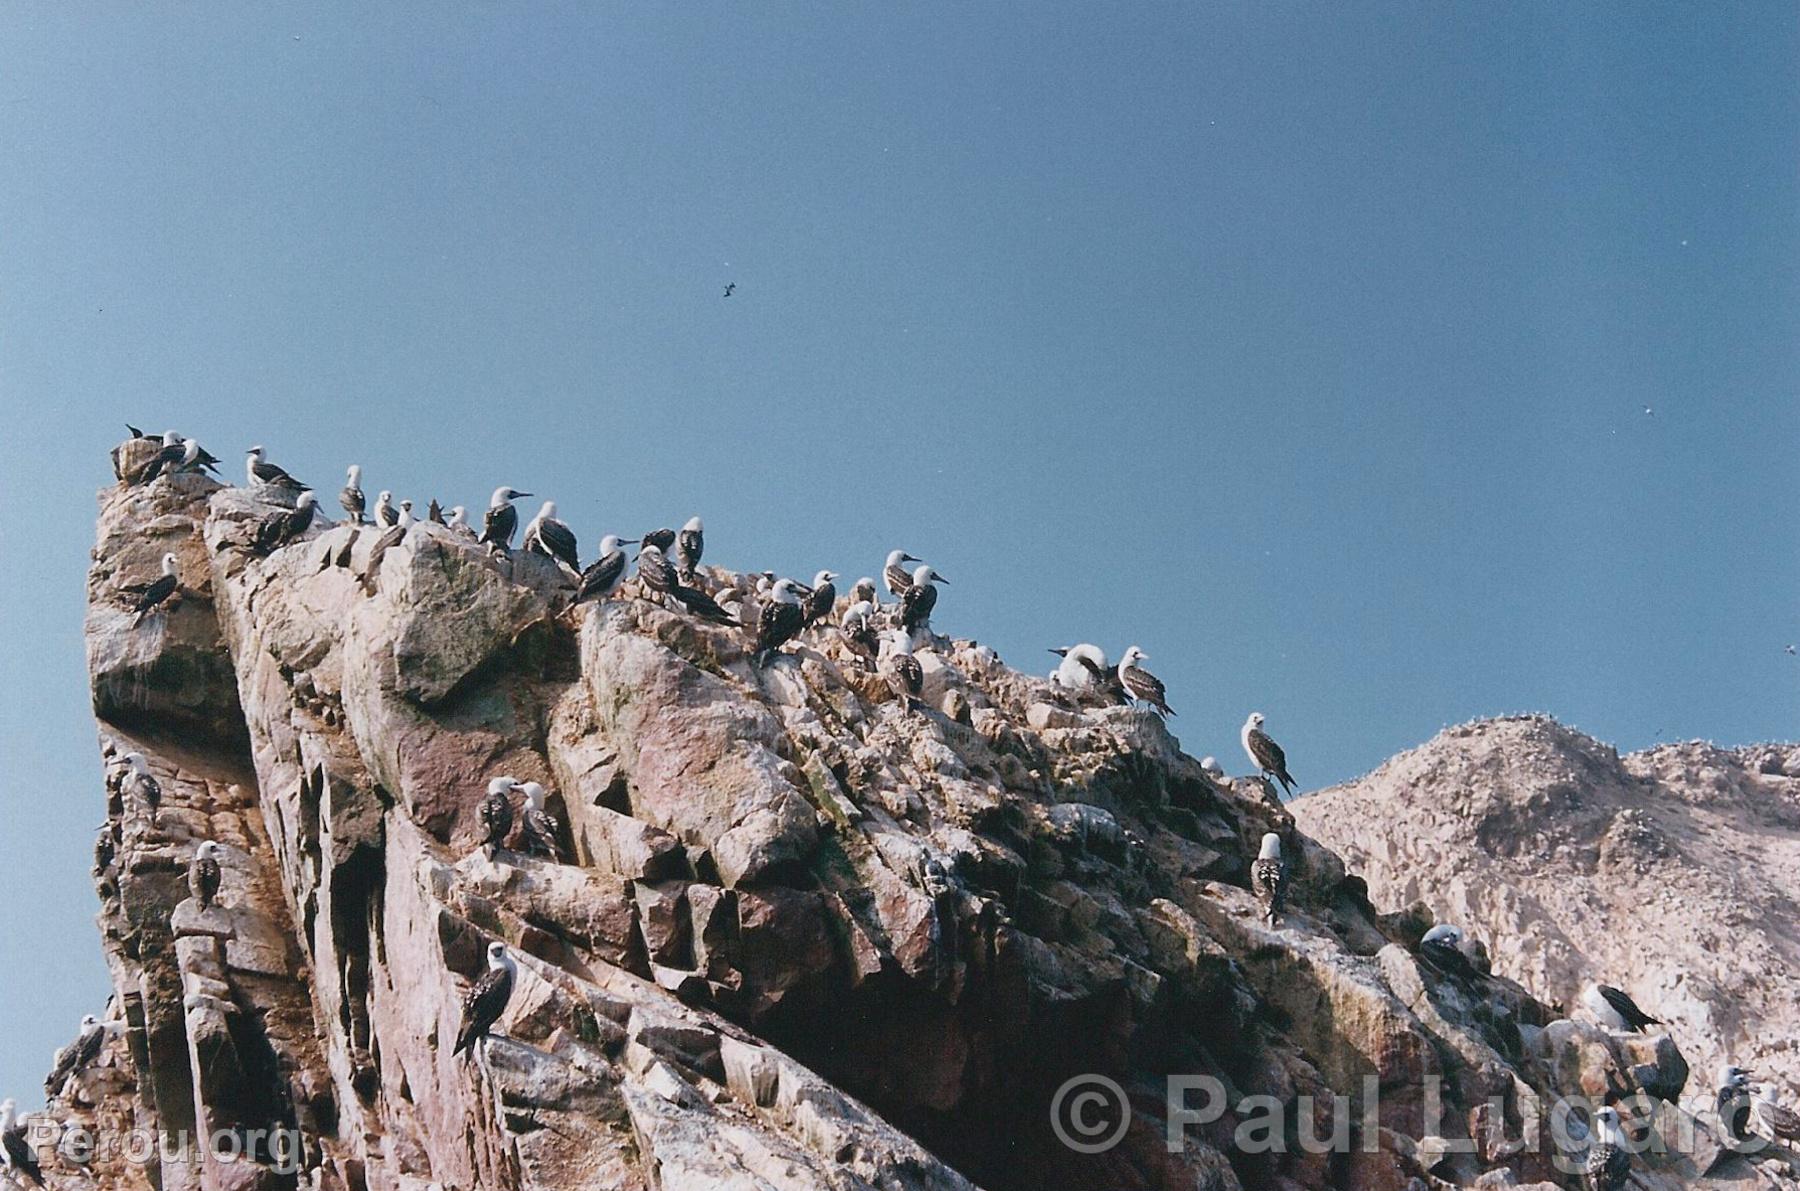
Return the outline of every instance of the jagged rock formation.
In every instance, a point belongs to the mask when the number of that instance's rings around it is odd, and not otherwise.
[[[1375,915],[1360,880],[1302,833],[1260,782],[1214,783],[1146,711],[1072,707],[968,640],[920,650],[924,707],[906,704],[834,631],[817,631],[763,670],[751,668],[743,633],[672,613],[635,594],[565,610],[567,583],[546,559],[495,556],[440,526],[421,525],[377,567],[372,595],[356,579],[375,534],[363,530],[347,569],[324,564],[347,544],[347,527],[318,529],[265,559],[239,549],[268,497],[183,474],[103,494],[87,629],[95,709],[106,750],[144,752],[164,794],[155,821],[116,794],[117,856],[96,875],[120,1033],[37,1124],[53,1186],[419,1188],[1371,1188],[1577,1183],[1529,1127],[1559,1094],[1679,1089],[1686,1065],[1667,1041],[1619,1039],[1552,1015],[1508,980],[1444,976],[1414,955],[1423,920]],[[478,847],[483,786],[497,772],[544,782],[579,863],[567,866]],[[137,1130],[297,1134],[299,1174],[266,1144],[233,1163],[207,1147],[134,1165],[112,1150],[82,1164],[67,1141],[78,1126],[105,1140]],[[1123,1139],[1101,1153],[1077,1153],[1058,1140],[1049,1109],[1065,1080],[1095,1072],[1116,1081],[1133,1100]],[[484,1056],[452,1058],[460,994],[496,937],[521,957],[520,986]],[[1216,1078],[1231,1110],[1165,1145],[1167,1076]],[[1271,929],[1246,885],[1264,831],[1282,833],[1291,870],[1288,914]],[[150,576],[164,550],[176,552],[186,590],[174,608],[134,625],[118,590]],[[208,912],[189,901],[182,871],[200,837],[223,843],[224,891]],[[1699,1151],[1642,1159],[1647,1187],[1689,1186],[1718,1153],[1703,1127]],[[1669,1133],[1693,1122],[1653,1103],[1654,1126]],[[1233,1136],[1260,1118],[1277,1151]],[[1342,1133],[1330,1154],[1300,1144]]]
[[[1401,906],[1422,900],[1447,919],[1478,924],[1499,970],[1550,1003],[1574,1006],[1583,982],[1598,978],[1626,989],[1651,1015],[1664,1019],[1697,1069],[1710,1074],[1729,1061],[1800,1090],[1800,745],[1725,750],[1699,742],[1667,745],[1626,756],[1546,717],[1528,716],[1466,724],[1392,760],[1363,779],[1306,797],[1292,805],[1301,826],[1339,851],[1367,881],[1377,905]]]

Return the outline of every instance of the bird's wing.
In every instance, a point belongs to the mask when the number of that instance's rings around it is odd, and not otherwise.
[[[546,520],[539,523],[538,529],[540,540],[552,555],[566,562],[572,567],[578,566],[577,540],[573,532],[565,525],[556,521]]]
[[[1281,747],[1266,734],[1259,729],[1253,729],[1248,736],[1252,751],[1258,763],[1271,772],[1285,772],[1286,768],[1285,755]]]
[[[1602,984],[1597,986],[1600,995],[1627,1023],[1635,1027],[1645,1024],[1661,1024],[1637,1006],[1630,996],[1620,989]]]
[[[511,992],[511,972],[503,968],[490,969],[471,986],[464,998],[462,1009],[462,1028],[459,1034],[458,1048],[465,1047],[477,1033],[484,1032],[496,1021],[505,1007]]]
[[[584,591],[598,590],[611,585],[625,569],[626,557],[622,550],[615,550],[597,560],[584,571],[582,577],[582,587]]]
[[[481,541],[502,546],[511,536],[517,524],[517,511],[509,505],[501,505],[488,508],[484,518],[484,527]]]

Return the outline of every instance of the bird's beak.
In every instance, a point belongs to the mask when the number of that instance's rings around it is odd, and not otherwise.
[[[938,583],[947,584],[950,582],[947,578],[934,572],[933,577],[934,581]]]
[[[902,561],[912,562],[923,561],[907,553],[902,553]]]
[[[535,494],[528,492],[514,492],[514,498],[516,499],[530,497]]]
[[[639,539],[619,539],[619,545],[638,544]]]
[[[1062,657],[1066,657],[1068,652],[1067,648],[1051,648],[1048,651],[1057,656]]]

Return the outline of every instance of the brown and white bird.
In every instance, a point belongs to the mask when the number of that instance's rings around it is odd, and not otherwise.
[[[920,663],[913,654],[911,640],[905,632],[891,628],[884,635],[887,648],[879,663],[879,670],[893,692],[904,702],[911,703],[918,699],[923,689],[923,671]]]
[[[637,560],[637,576],[646,591],[666,596],[672,593],[679,581],[662,548],[646,541],[641,545]]]
[[[176,554],[166,552],[161,558],[161,575],[148,584],[129,586],[123,589],[130,598],[129,604],[135,614],[134,625],[142,622],[144,618],[167,602],[180,588]]]
[[[399,511],[392,499],[392,493],[387,490],[381,490],[378,495],[373,515],[373,522],[378,526],[386,528],[391,527],[399,521]]]
[[[921,628],[929,629],[930,618],[938,598],[938,591],[935,584],[949,582],[928,564],[921,564],[912,572],[910,585],[901,596],[901,627],[910,634]]]
[[[284,489],[297,492],[311,487],[294,478],[282,468],[266,461],[264,448],[259,444],[248,449],[246,463],[247,480],[250,487],[265,486]]]
[[[494,490],[485,517],[480,542],[500,551],[510,550],[512,539],[518,524],[518,512],[511,502],[533,494],[502,486]]]
[[[787,643],[797,636],[805,624],[805,615],[796,584],[790,578],[780,578],[771,586],[769,600],[760,610],[753,652],[758,665],[763,665]]]
[[[1660,1020],[1652,1017],[1639,1008],[1630,996],[1622,990],[1605,984],[1595,983],[1587,986],[1583,991],[1581,998],[1583,1004],[1603,1027],[1624,1032],[1644,1032],[1646,1026],[1662,1024]]]
[[[262,518],[256,526],[251,543],[252,551],[263,558],[296,539],[310,527],[317,511],[315,493],[302,490],[293,509],[276,511]]]
[[[18,1176],[28,1179],[32,1184],[41,1187],[45,1185],[36,1155],[27,1137],[26,1122],[17,1115],[16,1101],[10,1097],[0,1102],[0,1157],[4,1157],[6,1166]]]
[[[875,581],[870,577],[865,576],[857,579],[850,590],[848,600],[853,605],[860,602],[866,602],[870,604],[872,609],[879,608]]]
[[[488,970],[469,988],[463,1000],[460,1026],[452,1054],[473,1053],[473,1048],[486,1040],[506,1009],[516,983],[517,967],[504,944],[496,941],[489,944],[487,951]]]
[[[827,570],[820,570],[815,576],[811,589],[803,601],[803,613],[805,622],[808,626],[830,617],[836,601],[836,591],[833,581],[839,576]]]
[[[218,859],[221,849],[215,841],[205,840],[200,843],[189,866],[188,877],[190,892],[202,911],[209,910],[220,890],[222,881],[222,869]]]
[[[364,523],[366,507],[365,495],[360,486],[361,470],[360,465],[350,465],[347,470],[347,477],[345,485],[340,491],[340,504],[354,525],[360,525]]]
[[[490,780],[485,797],[480,807],[480,817],[486,831],[485,846],[492,852],[504,848],[515,821],[512,794],[521,785],[511,776],[501,776]]]
[[[607,535],[600,541],[598,558],[583,571],[572,604],[591,599],[605,600],[615,593],[625,580],[629,560],[621,546],[629,543],[613,535]]]
[[[883,580],[889,592],[897,601],[912,584],[912,575],[905,564],[922,561],[903,550],[893,550],[888,554],[883,567]]]
[[[1627,1186],[1630,1172],[1630,1153],[1617,1110],[1609,1105],[1595,1111],[1589,1151],[1583,1167],[1588,1191],[1622,1191]]]
[[[1758,1122],[1766,1132],[1775,1138],[1788,1141],[1800,1141],[1800,1115],[1779,1103],[1773,1087],[1765,1084],[1758,1088],[1752,1106],[1753,1112]]]
[[[150,771],[146,760],[140,752],[132,752],[125,755],[124,760],[129,768],[121,780],[121,792],[127,799],[141,807],[152,826],[157,822],[162,795],[160,784]]]
[[[1241,731],[1242,744],[1248,756],[1266,778],[1278,781],[1285,792],[1291,793],[1295,783],[1288,773],[1284,750],[1262,729],[1266,719],[1261,712],[1251,712]]]
[[[538,513],[528,525],[522,541],[524,550],[551,558],[578,575],[580,569],[576,536],[567,525],[556,517],[556,504],[552,501],[545,501]]]
[[[1257,859],[1253,861],[1250,874],[1252,889],[1263,904],[1265,919],[1270,926],[1276,926],[1284,909],[1287,883],[1286,866],[1282,858],[1281,840],[1278,833],[1268,832],[1263,835]]]
[[[851,603],[846,609],[840,621],[840,629],[847,641],[859,652],[868,656],[874,656],[880,647],[873,628],[875,612],[872,601],[860,600]]]
[[[1742,1143],[1751,1139],[1750,1125],[1752,1116],[1753,1097],[1749,1081],[1752,1073],[1734,1065],[1723,1066],[1718,1074],[1715,1109],[1719,1121],[1731,1142]]]
[[[643,535],[640,540],[644,546],[654,546],[658,550],[666,555],[673,549],[678,539],[677,531],[664,527],[649,532]]]
[[[99,1055],[107,1033],[107,1028],[96,1016],[89,1014],[83,1016],[77,1038],[59,1050],[54,1057],[52,1069],[44,1084],[46,1098],[53,1101],[61,1096],[70,1078],[80,1071],[92,1065]]]
[[[682,583],[692,586],[696,581],[697,569],[704,552],[704,529],[702,519],[696,515],[687,521],[677,535],[674,546],[678,575]]]
[[[1176,714],[1167,704],[1164,683],[1140,665],[1149,658],[1138,646],[1134,645],[1127,649],[1116,669],[1117,677],[1126,694],[1132,698],[1149,704],[1165,717]]]
[[[546,858],[559,863],[568,863],[567,853],[561,842],[561,824],[559,819],[546,809],[547,791],[539,782],[527,781],[518,787],[525,797],[526,803],[521,815],[521,844],[526,854]]]

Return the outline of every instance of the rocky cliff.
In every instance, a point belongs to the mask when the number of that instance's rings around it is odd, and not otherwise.
[[[1302,828],[1336,849],[1367,882],[1377,905],[1395,907],[1422,901],[1444,919],[1468,924],[1484,938],[1496,969],[1550,1004],[1574,1006],[1583,983],[1597,979],[1624,988],[1650,1015],[1663,1019],[1696,1069],[1710,1074],[1728,1063],[1750,1068],[1791,1095],[1800,1088],[1800,745],[1727,750],[1694,741],[1625,755],[1542,716],[1466,724],[1392,760],[1363,779],[1300,799],[1292,808]]]
[[[103,493],[87,621],[92,692],[105,754],[142,753],[163,794],[156,814],[116,790],[96,874],[116,1029],[31,1127],[53,1187],[573,1188],[1396,1188],[1578,1184],[1546,1119],[1559,1096],[1650,1093],[1643,1120],[1660,1138],[1694,1130],[1691,1146],[1637,1159],[1643,1187],[1691,1186],[1722,1158],[1709,1127],[1668,1104],[1688,1073],[1668,1039],[1621,1038],[1556,1015],[1511,981],[1422,963],[1417,915],[1379,916],[1337,855],[1307,838],[1259,780],[1213,781],[1148,710],[1073,705],[971,641],[939,636],[921,645],[922,700],[904,701],[835,630],[812,630],[767,666],[752,666],[741,631],[670,612],[630,585],[610,601],[567,608],[568,583],[548,559],[495,555],[440,525],[421,524],[376,567],[373,595],[356,580],[374,534],[360,533],[347,569],[331,565],[351,530],[321,525],[265,558],[241,548],[271,498],[184,473]],[[575,864],[486,850],[477,810],[488,778],[501,772],[549,786]],[[462,996],[493,939],[520,958],[519,982],[493,1040],[470,1058],[450,1055]],[[1285,840],[1290,906],[1277,926],[1265,923],[1247,878],[1260,839],[1272,830]],[[172,605],[139,620],[120,593],[152,578],[165,551],[176,555],[183,588]],[[223,892],[208,910],[190,898],[185,871],[201,838],[223,844]],[[1169,1081],[1212,1081],[1190,1097],[1201,1123],[1170,1122]],[[1562,1146],[1578,1164],[1586,1140],[1580,1112]],[[1096,1087],[1127,1095],[1114,1131]],[[714,589],[735,576],[704,567]]]

